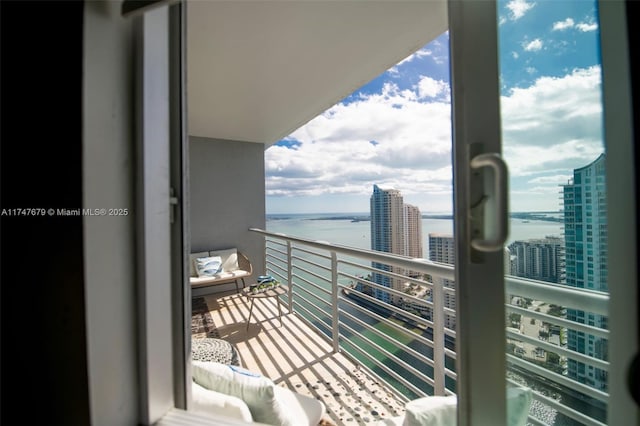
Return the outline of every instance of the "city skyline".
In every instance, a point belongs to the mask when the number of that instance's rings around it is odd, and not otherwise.
[[[384,189],[375,184],[370,199],[371,250],[401,255],[405,255],[407,235],[407,228],[404,221],[405,215],[403,197],[400,191],[396,189]],[[404,283],[400,280],[380,273],[372,272],[372,281],[379,285],[401,291]],[[375,297],[387,303],[395,302],[396,296],[375,287],[374,293]],[[396,266],[384,264],[377,262],[372,262],[372,267],[397,274],[404,274],[403,270]]]
[[[265,151],[266,203],[268,213],[366,212],[371,185],[375,182],[401,190],[407,203],[415,204],[424,213],[452,213],[451,132],[448,43],[448,32],[431,42]],[[573,169],[594,160],[603,152],[601,118],[597,12],[595,3],[590,1],[553,3],[514,0],[499,2],[501,103],[503,127],[503,154],[510,169],[511,211],[557,211],[559,186],[567,183]]]

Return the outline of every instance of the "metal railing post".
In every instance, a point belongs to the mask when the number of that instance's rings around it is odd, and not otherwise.
[[[331,251],[331,286],[332,284],[331,293],[332,319],[332,332],[333,352],[335,353],[339,352],[339,326],[338,303],[338,268],[337,255],[335,251]]]
[[[287,241],[287,270],[288,290],[289,312],[291,313],[295,312],[294,306],[293,293],[293,283],[292,260],[292,248],[291,241]]]
[[[441,277],[434,277],[433,288],[433,338],[434,346],[433,350],[434,374],[434,395],[445,396],[445,358],[444,351],[445,347],[444,342],[445,337],[444,328],[445,324],[444,317],[444,296],[443,283],[444,279]]]

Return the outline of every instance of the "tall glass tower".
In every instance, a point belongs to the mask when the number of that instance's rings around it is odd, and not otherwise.
[[[566,284],[575,287],[608,292],[607,273],[607,202],[605,182],[605,154],[603,154],[587,166],[574,170],[572,180],[563,188],[566,259]],[[608,340],[585,333],[569,329],[567,333],[567,348],[596,358],[607,360]],[[568,376],[581,382],[601,390],[607,390],[607,372],[569,358],[567,368]],[[567,309],[567,319],[606,329],[607,317],[573,309]]]
[[[371,228],[371,246],[372,250],[404,255],[405,242],[404,237],[404,219],[403,198],[399,190],[391,189],[382,189],[375,185],[370,200]],[[378,273],[372,273],[372,281],[382,286],[400,290],[401,281]],[[389,303],[394,300],[388,292],[375,288],[374,296],[383,301]],[[400,268],[373,262],[372,267],[401,274]]]

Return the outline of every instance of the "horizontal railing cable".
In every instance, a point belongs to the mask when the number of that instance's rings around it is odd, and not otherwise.
[[[306,278],[302,276],[295,273],[293,273],[292,276],[293,280],[297,279],[301,281],[322,293],[326,295],[331,295],[330,291],[312,282]]]
[[[364,314],[369,316],[386,325],[389,326],[395,330],[404,334],[432,348],[434,347],[434,342],[429,339],[419,335],[412,331],[408,330],[384,317],[381,316],[371,311],[369,311],[352,301],[347,299],[341,299],[341,302],[346,304]],[[343,312],[341,309],[341,313]]]
[[[295,294],[299,296],[304,301],[321,309],[331,308],[331,303],[328,301],[323,299],[319,296],[299,285],[295,285],[294,290]],[[302,295],[310,296],[319,303],[314,303],[309,299]],[[322,305],[322,308],[317,306],[318,304]]]
[[[354,329],[343,323],[341,324],[341,328],[350,332],[380,353],[384,355],[388,359],[389,359],[406,370],[411,372],[415,377],[427,383],[431,386],[434,386],[435,382],[432,378],[426,375],[419,370],[398,357],[367,337],[356,331]],[[350,341],[353,344],[352,338]]]
[[[511,363],[531,373],[533,373],[566,387],[566,388],[575,390],[586,395],[604,402],[608,402],[608,394],[559,374],[527,361],[510,354],[507,354],[507,362]]]
[[[564,415],[588,426],[606,426],[606,425],[597,420],[582,413],[570,407],[533,390],[532,395],[533,399],[556,410]],[[508,382],[517,386],[523,386],[512,380],[507,379]],[[529,415],[529,419],[533,418]]]
[[[538,319],[541,321],[546,322],[570,329],[583,332],[594,336],[609,339],[609,331],[605,329],[599,328],[585,324],[580,323],[563,318],[539,312],[509,304],[506,304],[506,308],[509,312],[521,314],[520,315]]]
[[[397,372],[385,365],[370,354],[357,346],[352,344],[346,337],[340,334],[340,340],[343,341],[351,347],[357,352],[379,368],[383,370],[397,381],[417,395],[423,396],[427,396],[424,390],[422,390],[400,375]],[[394,388],[388,382],[377,373],[372,373],[389,387]]]
[[[582,288],[571,287],[566,285],[549,283],[510,276],[505,276],[505,293],[543,301],[553,301],[554,304],[601,315],[608,315],[608,302],[609,298],[608,294]]]
[[[518,340],[541,348],[547,351],[556,353],[592,366],[600,369],[607,372],[609,368],[609,363],[605,361],[559,346],[532,337],[524,334],[514,332],[514,331],[507,329],[506,334],[508,339]]]
[[[432,275],[437,275],[451,280],[455,279],[453,266],[429,261],[425,259],[416,259],[372,250],[358,249],[342,245],[296,237],[271,232],[256,228],[249,228],[249,230],[255,232],[268,236],[281,238],[293,242],[301,243],[309,246],[334,252],[354,257],[361,258],[384,264],[387,264],[411,270]]]
[[[396,344],[405,345],[404,343],[396,339],[390,337],[385,333],[384,333],[372,326],[352,315],[346,312],[341,310],[340,315],[348,318],[352,321],[364,327],[369,331],[375,334],[389,343]],[[420,353],[413,349],[407,346],[403,348],[404,352],[424,361],[433,368],[434,365],[433,360],[424,354]],[[355,332],[358,337],[362,336],[362,333],[358,332]]]

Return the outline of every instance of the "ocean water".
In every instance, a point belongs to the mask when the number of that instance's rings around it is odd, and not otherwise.
[[[370,249],[370,224],[369,220],[354,221],[350,218],[367,217],[368,213],[355,214],[349,213],[337,213],[335,214],[302,214],[280,215],[268,215],[266,226],[268,231],[283,233],[292,236],[325,241],[365,249]],[[536,238],[543,238],[551,235],[560,237],[562,233],[563,222],[557,222],[537,220],[510,219],[510,230],[507,245],[515,241]],[[423,232],[423,241],[424,256],[428,258],[428,233],[436,233],[453,234],[453,219],[422,218]]]

